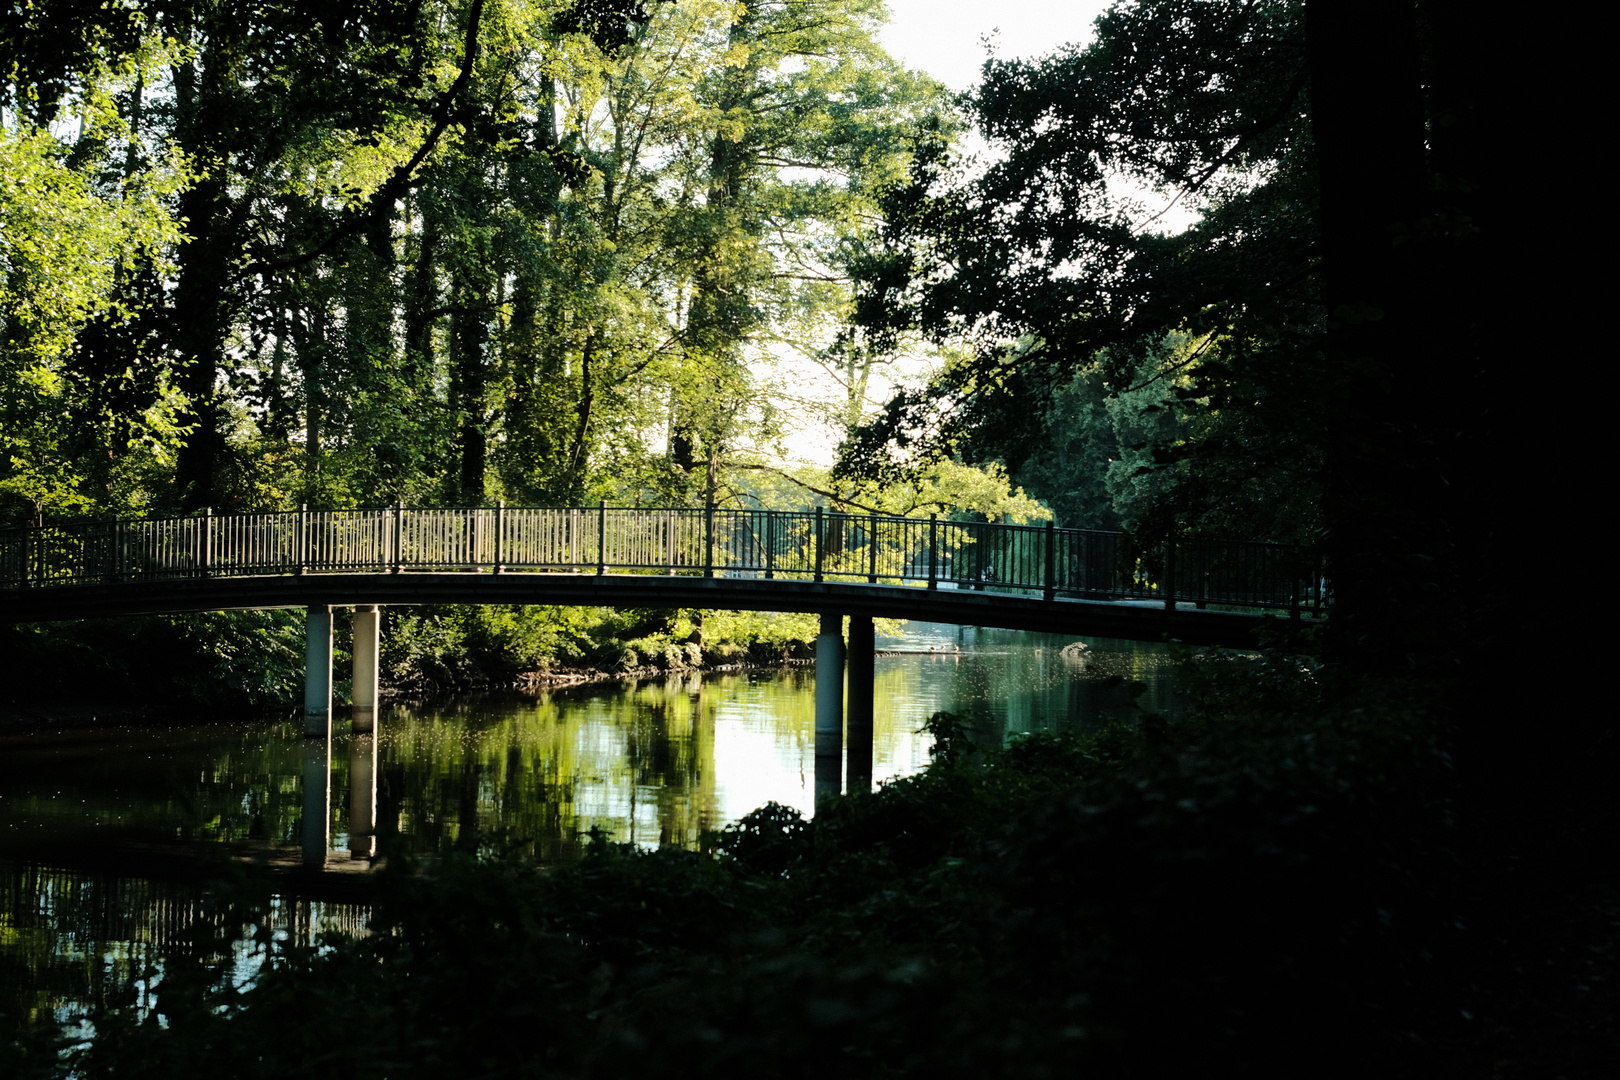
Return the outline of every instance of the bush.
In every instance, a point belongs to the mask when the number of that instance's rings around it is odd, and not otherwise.
[[[0,629],[0,663],[6,665],[0,683],[12,703],[161,705],[260,706],[292,703],[301,690],[304,676],[304,629],[302,613],[294,611],[228,611],[174,616],[99,619],[57,623],[9,625]]]

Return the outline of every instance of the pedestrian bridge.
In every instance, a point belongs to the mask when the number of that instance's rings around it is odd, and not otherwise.
[[[333,608],[354,608],[353,727],[371,731],[377,703],[379,607],[433,603],[504,603],[789,611],[822,615],[817,645],[817,775],[836,768],[843,749],[847,618],[850,787],[870,776],[874,616],[1092,636],[1252,647],[1268,613],[1297,619],[1322,613],[1325,584],[1316,554],[1296,546],[1234,541],[1183,541],[1135,554],[1119,533],[841,512],[619,507],[500,507],[313,510],[41,525],[0,533],[0,623],[252,608],[307,608],[306,733],[330,734]]]
[[[772,610],[915,619],[1063,633],[1240,646],[1253,645],[1262,613],[1319,614],[1324,585],[1316,555],[1296,546],[1207,540],[1181,542],[1143,556],[1132,556],[1119,533],[1032,526],[829,512],[599,507],[327,510],[109,521],[33,527],[0,534],[0,619],[16,622],[246,608],[454,603],[519,603]]]

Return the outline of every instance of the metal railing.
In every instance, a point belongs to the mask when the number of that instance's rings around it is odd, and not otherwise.
[[[0,590],[188,578],[355,572],[606,572],[896,584],[1090,599],[1174,602],[1321,613],[1325,590],[1321,559],[1306,547],[1247,541],[1183,540],[1143,554],[1131,551],[1122,534],[1110,532],[825,511],[594,507],[538,508],[499,506],[492,508],[402,508],[299,511],[32,526],[0,532]]]

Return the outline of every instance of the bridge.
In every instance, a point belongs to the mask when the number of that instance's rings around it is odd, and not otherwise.
[[[621,507],[496,507],[311,510],[37,525],[0,533],[0,622],[22,622],[235,609],[302,608],[307,610],[306,733],[330,733],[333,609],[354,608],[353,726],[370,731],[377,704],[379,607],[433,603],[506,603],[763,610],[814,613],[822,617],[817,644],[817,755],[837,761],[844,745],[844,672],[848,653],[849,761],[870,764],[873,617],[883,617],[1153,641],[1252,647],[1266,614],[1316,618],[1323,612],[1325,584],[1318,555],[1298,545],[1187,539],[1135,554],[1117,532],[841,512]]]

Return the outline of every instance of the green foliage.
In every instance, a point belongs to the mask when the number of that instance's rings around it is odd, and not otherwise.
[[[6,308],[3,488],[12,516],[321,505],[736,500],[730,473],[775,454],[798,376],[772,367],[810,362],[843,319],[850,298],[846,269],[871,235],[878,192],[905,173],[913,122],[945,108],[942,87],[893,63],[873,37],[884,11],[874,0],[769,3],[534,0],[382,0],[357,6],[222,3],[128,4],[98,23],[80,4],[21,5],[0,23],[0,100],[16,104],[0,121],[0,299]],[[43,126],[61,107],[81,124]]]
[[[166,205],[189,180],[184,156],[164,151],[143,162],[132,153],[140,134],[119,114],[118,96],[174,59],[174,49],[148,41],[136,55],[86,69],[71,102],[79,117],[76,139],[67,143],[41,124],[0,125],[0,430],[0,519],[25,520],[45,513],[72,516],[94,508],[128,509],[129,501],[106,462],[170,457],[183,433],[177,422],[178,402],[165,372],[140,363],[113,365],[107,354],[113,342],[145,333],[153,279],[165,269],[164,252],[180,235]]]
[[[301,611],[220,611],[180,616],[88,620],[68,623],[11,625],[3,628],[5,672],[0,678],[10,703],[24,707],[61,702],[173,707],[208,706],[282,706],[296,699],[304,680],[304,625]]]
[[[654,610],[510,605],[436,606],[388,612],[382,659],[384,678],[399,690],[416,694],[509,684],[520,673],[565,668],[591,668],[608,671],[649,668],[680,670],[740,662],[770,663],[806,655],[819,627],[815,616],[759,612]]]
[[[140,46],[143,19],[140,12],[130,5],[109,6],[100,0],[21,0],[0,12],[0,106],[24,110],[31,122],[44,125],[56,118],[63,98],[84,87],[97,71],[117,63]]]

